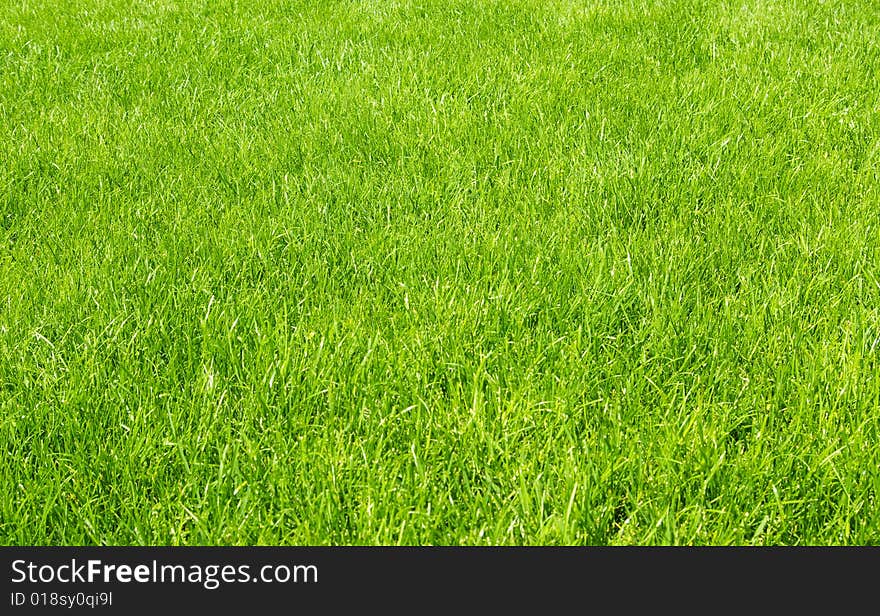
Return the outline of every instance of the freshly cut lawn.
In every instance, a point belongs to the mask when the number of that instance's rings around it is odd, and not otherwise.
[[[2,0],[0,8],[0,538],[3,544],[103,543],[712,544],[877,543],[880,537],[880,4],[873,0],[67,0]]]

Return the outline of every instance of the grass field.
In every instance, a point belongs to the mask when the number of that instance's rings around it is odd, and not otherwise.
[[[6,544],[352,544],[776,544],[880,542],[880,4],[872,0],[231,0],[2,0],[0,14],[0,542]]]

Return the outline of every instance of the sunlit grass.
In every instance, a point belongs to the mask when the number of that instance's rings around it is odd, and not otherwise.
[[[880,540],[880,172],[880,4],[866,0],[379,1],[5,0],[0,6],[0,537],[3,544],[86,543],[453,543],[871,543]]]

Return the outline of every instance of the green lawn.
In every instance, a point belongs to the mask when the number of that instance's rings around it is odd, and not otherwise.
[[[0,19],[0,541],[4,544],[557,544],[859,544],[880,542],[880,3],[862,0],[1,0]]]

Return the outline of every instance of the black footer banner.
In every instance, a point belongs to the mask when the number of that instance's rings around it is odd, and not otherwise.
[[[493,610],[520,612],[629,612],[646,609],[706,612],[724,609],[768,610],[773,609],[853,609],[877,611],[880,552],[877,548],[550,548],[194,547],[0,547],[4,594],[0,603],[0,614],[37,613],[156,613],[161,610],[236,613],[253,609],[285,613],[334,613],[344,610],[391,613]]]

